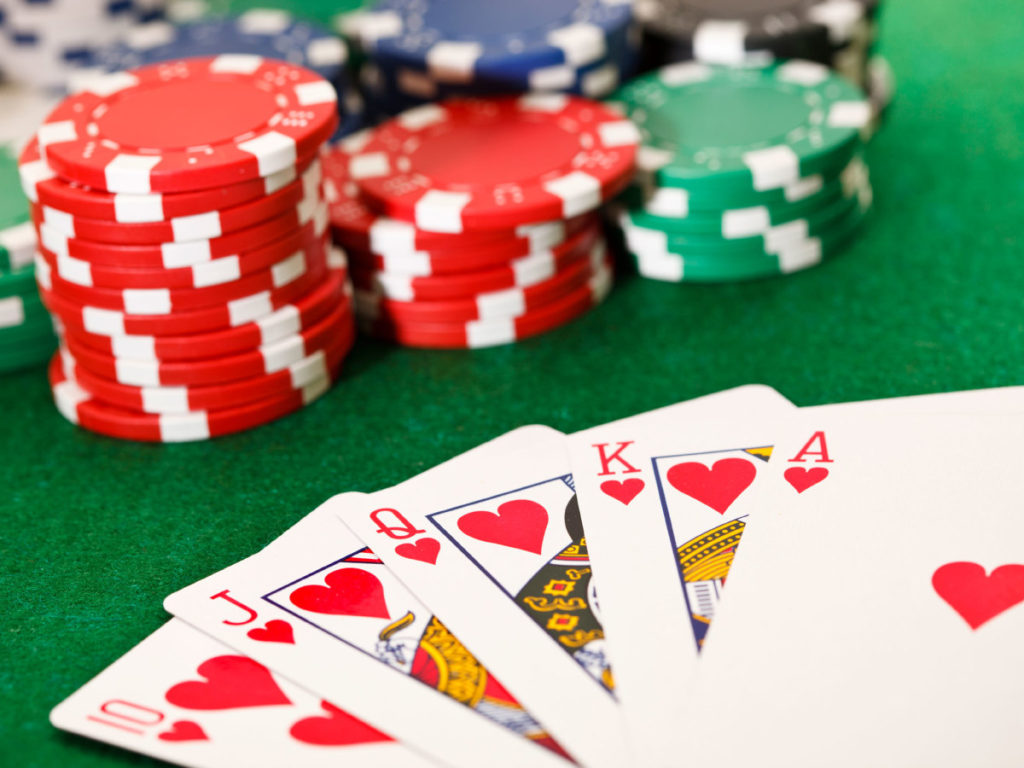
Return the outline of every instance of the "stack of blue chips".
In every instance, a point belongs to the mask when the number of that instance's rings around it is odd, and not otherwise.
[[[184,23],[161,20],[136,26],[119,42],[96,50],[81,60],[79,68],[69,80],[69,89],[73,90],[97,73],[108,73],[181,58],[237,54],[251,55],[279,59],[311,69],[333,84],[338,92],[341,123],[337,137],[364,128],[364,111],[362,101],[349,76],[347,46],[338,35],[315,24],[297,19],[286,11],[273,9],[256,9],[238,15],[210,17]]]
[[[380,115],[390,115],[420,104],[452,97],[537,92],[565,92],[598,99],[607,96],[634,72],[637,55],[637,38],[630,0],[517,0],[507,3],[481,2],[477,0],[380,0],[372,9],[356,16],[347,29],[367,57],[360,78],[371,108]]]

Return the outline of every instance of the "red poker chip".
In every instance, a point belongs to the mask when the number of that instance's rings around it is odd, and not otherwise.
[[[411,222],[422,230],[452,233],[506,227],[574,217],[596,209],[628,185],[635,167],[639,132],[630,121],[603,104],[564,94],[531,94],[523,96],[481,100],[450,101],[410,109],[376,129],[350,164],[350,172],[370,205],[388,216]]]
[[[36,251],[35,274],[38,283],[47,290],[78,303],[134,315],[168,315],[202,309],[227,303],[261,291],[278,290],[289,284],[299,282],[309,275],[324,272],[326,256],[321,248],[309,252],[299,251],[266,269],[242,277],[232,282],[200,288],[113,289],[79,285],[68,281],[56,274],[56,264],[48,260],[45,251]]]
[[[199,264],[214,258],[238,254],[261,247],[272,241],[288,235],[315,218],[326,219],[326,208],[316,200],[302,200],[299,205],[279,215],[253,226],[211,239],[149,245],[125,245],[104,243],[65,235],[52,227],[44,224],[38,211],[32,213],[41,245],[48,250],[57,254],[87,261],[125,267],[171,268]]]
[[[527,314],[555,301],[578,288],[603,268],[608,260],[602,243],[600,247],[595,247],[590,261],[577,261],[548,279],[526,288],[513,288],[481,294],[471,299],[444,301],[421,301],[405,302],[388,300],[372,294],[360,293],[355,296],[357,310],[362,318],[402,323],[423,324],[450,323],[509,318]]]
[[[369,290],[396,301],[438,301],[471,298],[479,294],[519,287],[524,288],[549,279],[572,263],[587,259],[588,255],[600,238],[599,229],[593,228],[577,234],[558,252],[539,252],[510,262],[503,267],[451,275],[434,275],[422,277],[368,270],[353,263],[350,267],[354,286],[361,290]]]
[[[230,329],[180,336],[107,336],[88,332],[82,324],[72,324],[67,317],[63,321],[65,331],[86,347],[104,355],[138,360],[177,361],[224,357],[265,346],[310,328],[344,300],[347,289],[347,269],[333,269],[329,279],[293,304],[287,304],[263,318]]]
[[[72,334],[66,334],[63,341],[80,367],[99,377],[125,385],[144,387],[193,386],[213,386],[248,378],[268,375],[284,369],[319,350],[323,350],[344,336],[352,322],[352,301],[345,300],[326,316],[307,330],[255,350],[221,358],[169,362],[145,360],[132,360],[107,356],[79,343]]]
[[[67,237],[97,242],[127,245],[156,245],[167,243],[215,239],[240,230],[250,228],[294,210],[304,200],[314,201],[320,199],[321,167],[315,162],[302,176],[271,195],[234,207],[202,214],[175,218],[165,222],[135,223],[113,222],[82,217],[50,206],[31,206],[36,219],[46,226]]]
[[[499,228],[453,234],[424,231],[407,222],[380,215],[367,206],[349,172],[352,153],[362,146],[369,135],[368,130],[342,141],[323,156],[324,190],[329,206],[331,226],[337,242],[345,247],[390,257],[417,256],[425,251],[461,251],[515,241],[527,253],[552,247],[565,240],[565,223],[561,219],[511,228]]]
[[[550,250],[557,254],[572,246],[573,237],[586,229],[594,229],[598,224],[598,219],[592,213],[563,222],[558,222],[549,231],[552,235],[544,241],[551,244],[539,249],[529,240],[517,238],[494,242],[457,250],[453,249],[405,254],[378,255],[355,249],[348,250],[351,260],[362,267],[390,273],[401,273],[418,276],[455,274],[496,268],[513,260],[544,250]]]
[[[330,347],[316,352],[283,370],[264,376],[241,380],[217,386],[183,387],[133,387],[103,379],[78,366],[72,354],[64,348],[61,352],[63,367],[79,385],[95,399],[117,407],[142,413],[167,414],[180,414],[195,411],[222,409],[286,395],[325,378],[336,379],[345,358],[350,350],[355,337],[354,325],[350,325],[348,335]]]
[[[95,189],[59,178],[40,155],[37,139],[32,139],[19,157],[19,168],[23,190],[31,202],[83,217],[112,222],[133,223],[165,222],[176,218],[193,216],[240,206],[270,196],[292,183],[304,173],[316,157],[315,153],[301,159],[296,165],[262,178],[197,191],[177,193],[117,194]]]
[[[236,255],[220,257],[195,265],[167,269],[153,268],[126,268],[94,263],[69,256],[60,256],[40,245],[39,251],[61,279],[81,286],[114,289],[201,288],[234,282],[247,275],[268,269],[299,251],[313,253],[324,252],[329,244],[329,234],[323,231],[320,219],[306,223],[302,228],[261,248]]]
[[[282,61],[251,56],[224,55],[176,60],[92,79],[88,88],[66,98],[49,115],[36,133],[45,159],[60,176],[95,189],[136,194],[155,192],[186,192],[264,177],[297,164],[298,159],[312,154],[331,136],[338,122],[335,88],[313,71]]]
[[[555,329],[573,320],[604,300],[611,288],[612,272],[610,266],[598,274],[588,283],[555,302],[514,318],[473,321],[465,323],[431,324],[418,324],[375,321],[359,317],[361,328],[372,335],[410,347],[445,349],[480,348],[508,344]]]
[[[319,266],[302,277],[278,289],[261,291],[215,306],[189,312],[152,315],[135,315],[99,307],[71,300],[40,285],[39,290],[44,304],[67,325],[84,327],[91,333],[109,336],[139,335],[174,336],[205,333],[234,328],[257,321],[294,302],[314,289],[326,279],[327,269]]]
[[[219,437],[263,425],[296,411],[314,401],[330,389],[331,379],[322,379],[283,396],[253,402],[230,408],[181,414],[145,414],[105,404],[93,398],[65,373],[59,352],[51,361],[49,371],[50,385],[58,410],[70,422],[91,431],[115,438],[153,442],[181,442],[201,440]]]

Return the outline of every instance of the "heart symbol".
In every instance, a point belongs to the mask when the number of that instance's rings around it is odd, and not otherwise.
[[[668,482],[680,492],[702,503],[721,514],[750,486],[756,476],[756,468],[749,460],[738,458],[726,458],[715,462],[710,469],[700,462],[686,462],[672,466],[667,473]]]
[[[829,475],[829,469],[822,467],[817,467],[808,469],[801,467],[791,467],[784,472],[784,478],[799,494],[824,480]]]
[[[1024,601],[1024,565],[1005,565],[995,568],[987,577],[983,566],[970,562],[953,562],[942,566],[935,571],[932,578],[933,588],[968,624],[972,629],[976,629],[999,614]]]
[[[437,557],[439,553],[440,545],[436,539],[428,537],[419,540],[414,543],[406,543],[396,546],[395,553],[405,558],[424,562],[432,565],[436,564]]]
[[[645,486],[645,482],[639,478],[630,478],[624,481],[610,480],[603,482],[600,486],[600,490],[608,496],[628,506],[635,497],[642,491]]]
[[[291,593],[290,600],[297,607],[317,613],[368,617],[389,619],[390,615],[385,602],[383,586],[378,578],[368,571],[357,568],[344,568],[330,572],[325,579],[327,586],[311,585],[300,587]]]
[[[294,644],[294,636],[292,626],[285,621],[281,620],[272,620],[267,622],[264,628],[257,627],[248,631],[247,636],[255,641],[264,642],[272,642],[288,644]]]
[[[208,737],[200,726],[196,723],[192,721],[176,721],[172,725],[170,730],[159,733],[158,736],[159,740],[174,742],[181,741],[204,740],[208,740]]]
[[[197,710],[214,710],[279,705],[291,703],[275,682],[268,669],[245,656],[218,656],[205,661],[196,670],[206,681],[188,681],[173,685],[164,695],[168,702],[181,708]]]
[[[391,741],[390,737],[331,704],[323,700],[321,706],[328,713],[326,717],[322,716],[305,718],[295,723],[290,730],[291,736],[297,740],[309,744],[335,746]]]
[[[548,514],[545,508],[539,504],[530,500],[523,499],[505,502],[498,507],[496,513],[485,511],[476,511],[465,514],[458,521],[458,528],[468,536],[483,541],[540,554],[548,520]]]

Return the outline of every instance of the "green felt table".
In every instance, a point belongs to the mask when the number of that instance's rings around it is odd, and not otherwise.
[[[680,286],[625,276],[605,305],[568,327],[516,346],[470,352],[412,351],[361,341],[341,382],[327,397],[297,415],[248,433],[207,443],[157,446],[115,441],[87,433],[66,423],[54,410],[43,370],[0,378],[0,485],[0,766],[98,766],[149,762],[136,756],[56,732],[46,720],[49,709],[168,619],[161,606],[164,596],[255,551],[330,495],[347,490],[367,491],[390,485],[516,426],[537,422],[570,431],[750,381],[771,384],[799,405],[1024,383],[1024,254],[1020,212],[1024,206],[1024,106],[1019,4],[1013,0],[991,0],[982,12],[967,3],[899,0],[885,9],[882,46],[897,74],[899,88],[887,124],[868,149],[877,207],[862,238],[844,255],[804,274],[740,285]]]

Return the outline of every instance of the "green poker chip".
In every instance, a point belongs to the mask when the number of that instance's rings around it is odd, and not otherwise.
[[[631,252],[639,274],[647,278],[670,282],[692,282],[696,283],[729,282],[758,279],[787,274],[808,269],[840,253],[852,240],[865,219],[870,208],[857,204],[835,226],[822,235],[789,245],[775,253],[755,253],[724,255],[681,255],[676,253],[660,252],[653,253]]]
[[[0,372],[10,372],[28,367],[40,365],[46,362],[57,348],[56,336],[52,334],[48,337],[42,337],[29,343],[25,343],[12,347],[0,347]]]
[[[172,0],[168,8],[168,17],[177,22],[186,22],[212,15],[222,16],[232,14],[237,14],[256,9],[270,9],[287,11],[295,17],[314,22],[331,29],[336,29],[336,21],[339,16],[357,11],[368,5],[368,0]]]
[[[34,266],[29,265],[11,272],[0,273],[0,299],[16,296],[23,297],[37,295]]]
[[[29,206],[21,187],[17,161],[16,147],[10,143],[0,145],[0,197],[0,279],[6,274],[26,268],[30,269],[35,251],[36,239],[30,218]]]
[[[688,62],[670,65],[629,82],[610,98],[639,128],[643,137],[638,163],[648,184],[665,187],[680,187],[698,193],[730,199],[731,195],[782,189],[800,179],[846,163],[862,143],[873,112],[862,91],[822,65],[794,59],[761,67],[735,68]]]
[[[620,215],[619,222],[629,249],[645,252],[672,253],[689,256],[709,255],[718,256],[749,254],[755,255],[769,253],[787,243],[825,234],[846,216],[856,207],[866,208],[870,206],[872,194],[870,186],[865,180],[849,195],[839,197],[805,217],[765,227],[764,231],[735,238],[724,238],[719,235],[690,235],[634,225],[625,214]]]

